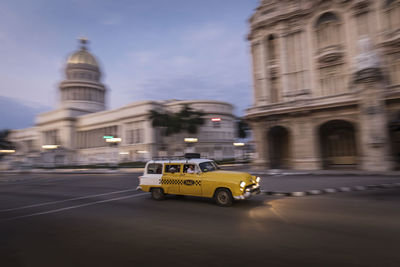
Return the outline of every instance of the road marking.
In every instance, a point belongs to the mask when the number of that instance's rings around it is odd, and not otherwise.
[[[387,183],[385,184],[379,184],[373,185],[359,186],[345,187],[333,188],[329,188],[318,190],[299,191],[297,192],[285,192],[269,191],[261,190],[261,192],[267,195],[278,196],[289,196],[296,197],[310,195],[320,195],[326,193],[350,192],[353,191],[361,191],[373,189],[388,189],[398,187],[400,187],[400,183]]]
[[[1,219],[0,222],[13,220],[31,217],[42,215],[50,214],[64,211],[79,208],[98,204],[120,200],[131,198],[140,197],[146,195],[148,195],[148,193],[139,193],[141,194],[137,194],[121,197],[108,199],[106,200],[102,200],[89,203],[71,206],[53,210],[43,212],[39,212],[31,214],[18,216],[4,219]]]
[[[54,204],[67,202],[70,201],[85,199],[90,198],[115,194],[127,192],[136,191],[136,187],[135,189],[130,189],[126,190],[116,191],[105,193],[93,195],[85,196],[74,198],[56,201],[40,203],[38,204],[29,205],[16,208],[12,208],[0,210],[0,212],[5,212],[18,210],[30,208],[37,207]]]

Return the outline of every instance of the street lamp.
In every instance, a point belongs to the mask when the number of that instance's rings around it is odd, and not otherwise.
[[[198,138],[184,138],[184,141],[187,143],[194,143],[198,142]]]
[[[4,150],[0,150],[0,153],[11,154],[11,153],[15,153],[16,151],[12,149],[2,149]]]
[[[245,155],[244,149],[245,143],[241,142],[234,142],[233,144],[237,149],[241,148],[241,158],[243,161],[245,157],[244,153]],[[236,155],[236,152],[235,153]]]
[[[117,138],[113,136],[103,136],[103,137],[106,141],[106,142],[110,144],[110,148],[112,146],[117,146],[122,140],[121,138]],[[118,168],[119,159],[119,155],[117,147],[116,149],[117,151],[113,154],[117,155],[113,158],[115,158],[115,164]]]
[[[45,149],[55,149],[59,147],[59,145],[42,145],[42,148]]]
[[[113,137],[111,138],[106,138],[106,142],[111,143],[118,143],[122,141],[122,139],[121,138],[117,138]]]
[[[236,142],[232,144],[237,147],[243,146],[246,144],[241,142],[240,142]]]
[[[187,145],[187,147],[185,153],[190,153],[194,152],[194,144],[198,142],[198,138],[188,137],[183,139],[185,140],[184,141]]]

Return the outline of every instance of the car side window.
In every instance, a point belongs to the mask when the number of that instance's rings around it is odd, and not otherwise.
[[[162,164],[156,163],[150,163],[152,164],[148,164],[147,170],[147,174],[162,174]]]
[[[181,168],[181,165],[176,165],[166,164],[165,167],[165,173],[179,173]]]
[[[183,168],[183,172],[186,173],[195,173],[195,164],[185,164]]]

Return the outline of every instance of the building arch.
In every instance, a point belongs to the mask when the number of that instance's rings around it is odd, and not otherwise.
[[[331,10],[320,13],[314,18],[313,27],[315,32],[317,44],[317,49],[322,49],[329,46],[335,45],[339,45],[344,43],[344,33],[343,20],[339,14],[334,11]]]
[[[322,167],[326,169],[329,168],[356,167],[357,161],[357,153],[356,130],[353,123],[346,120],[334,119],[336,120],[330,120],[320,125],[318,129],[320,148],[320,152],[322,163]]]
[[[389,135],[390,139],[391,155],[392,155],[395,166],[396,169],[400,169],[400,111],[397,111],[396,117],[392,119],[389,123]]]
[[[344,19],[338,14],[340,13],[330,10],[318,14],[313,20],[312,26],[315,38],[314,45],[317,64],[318,82],[318,90],[315,92],[317,96],[335,95],[347,91],[347,85],[345,81],[345,74],[343,57],[344,55],[344,48],[346,43],[345,34]]]
[[[269,129],[267,133],[268,151],[268,155],[271,169],[284,169],[290,167],[290,135],[288,128],[278,125],[279,126],[274,126]]]

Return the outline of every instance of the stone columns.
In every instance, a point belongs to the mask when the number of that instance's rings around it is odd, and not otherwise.
[[[259,41],[252,43],[253,72],[254,76],[254,102],[255,106],[259,105],[260,103],[264,103],[266,90],[265,85],[266,87],[265,80],[266,71],[265,68],[265,64],[263,48],[263,42]]]
[[[361,169],[371,171],[386,171],[391,170],[393,163],[390,154],[390,142],[384,93],[385,89],[384,78],[380,66],[380,57],[373,47],[368,37],[364,37],[359,40],[360,53],[357,57],[357,70],[354,76],[354,83],[360,93],[359,107],[360,119],[361,151]]]
[[[300,170],[315,170],[320,169],[320,161],[318,149],[319,147],[318,143],[319,139],[318,134],[313,123],[311,119],[304,118],[302,119],[295,119],[291,129],[293,130],[290,134],[290,145],[292,149],[291,153],[292,157],[292,168]]]
[[[264,38],[263,39],[260,43],[261,43],[261,49],[259,57],[261,58],[260,71],[261,72],[260,79],[261,79],[260,84],[261,93],[260,94],[261,99],[260,99],[262,103],[270,103],[270,87],[268,81],[269,79],[267,71],[268,69],[268,61],[267,40],[268,39]]]
[[[282,88],[281,92],[282,100],[286,102],[286,93],[287,95],[289,89],[288,86],[287,69],[287,58],[286,47],[287,43],[286,36],[287,35],[281,34],[278,39],[278,42],[280,50],[280,56],[281,76],[281,82]]]
[[[251,126],[253,133],[254,137],[253,135],[254,144],[256,151],[256,155],[255,159],[253,163],[256,168],[264,169],[269,166],[268,151],[267,129],[267,127],[261,122],[250,122],[250,126]]]
[[[361,169],[369,171],[387,171],[392,169],[392,163],[393,164],[390,153],[390,142],[388,128],[387,113],[384,98],[384,92],[385,88],[380,69],[376,68],[369,68],[357,72],[355,81],[357,86],[360,91],[360,100],[359,104],[360,122],[361,152]]]
[[[75,149],[76,147],[75,134],[75,127],[74,120],[64,120],[61,127],[59,128],[58,132],[58,136],[60,144],[60,145],[66,149]]]

